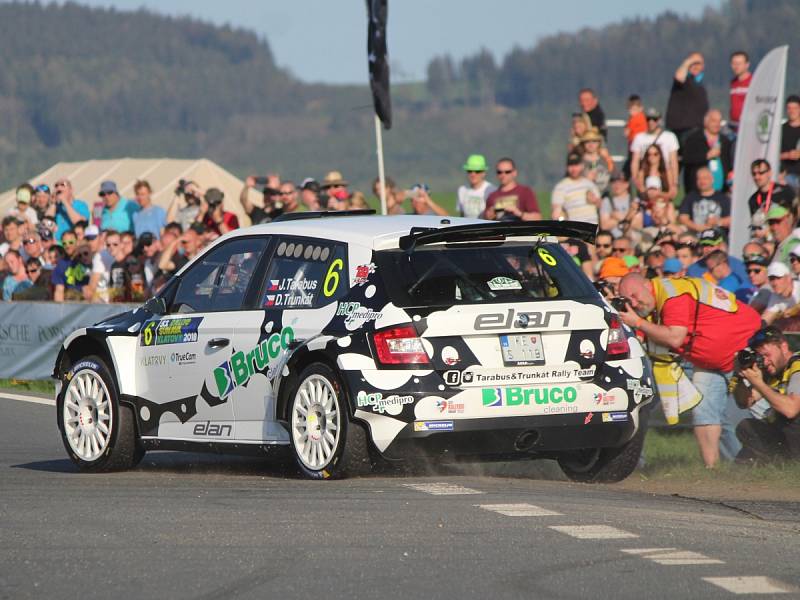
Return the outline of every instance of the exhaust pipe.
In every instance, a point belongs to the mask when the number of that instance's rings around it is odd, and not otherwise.
[[[535,430],[528,430],[519,435],[514,444],[515,449],[521,452],[529,451],[537,442],[540,436],[539,432]]]

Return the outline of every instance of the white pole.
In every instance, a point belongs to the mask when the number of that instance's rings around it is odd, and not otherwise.
[[[386,215],[387,213],[387,207],[385,183],[384,163],[383,156],[382,134],[381,129],[382,127],[381,122],[377,114],[374,115],[376,136],[376,141],[378,162],[380,198],[381,202],[381,214]]]

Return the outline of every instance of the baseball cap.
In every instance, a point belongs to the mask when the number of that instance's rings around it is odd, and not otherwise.
[[[321,188],[319,182],[314,179],[309,177],[304,179],[301,184],[301,189],[313,191],[318,194]]]
[[[623,259],[625,263],[629,268],[638,267],[639,265],[639,260],[636,256],[630,255],[623,255]]]
[[[609,277],[622,277],[628,274],[629,268],[623,259],[616,257],[608,257],[603,260],[598,276],[601,279],[605,279]]]
[[[204,196],[205,200],[210,205],[216,205],[222,203],[224,196],[223,192],[217,188],[212,187],[207,190]]]
[[[662,267],[664,274],[672,274],[680,272],[684,268],[680,261],[676,258],[672,257],[665,260],[663,267]]]
[[[645,110],[645,117],[648,118],[660,119],[661,118],[661,114],[659,110],[654,107],[651,107]]]
[[[16,201],[20,203],[30,204],[31,198],[31,194],[30,189],[26,187],[22,187],[16,191]]]
[[[769,260],[761,254],[751,254],[745,256],[743,261],[745,265],[755,264],[757,265],[766,267],[769,266]]]
[[[790,275],[790,270],[784,263],[779,261],[775,261],[768,266],[767,273],[768,277],[782,277]]]
[[[478,154],[473,154],[468,157],[463,167],[463,171],[487,171],[487,164],[484,155]]]
[[[100,194],[118,193],[117,187],[114,181],[107,180],[102,182],[100,188]]]
[[[725,241],[724,233],[718,228],[703,230],[699,237],[699,244],[702,246],[711,246],[720,244]]]
[[[35,191],[38,193],[39,192],[44,192],[49,194],[51,190],[50,191],[50,187],[46,184],[40,184],[35,187]]]
[[[580,155],[576,153],[570,153],[567,158],[567,165],[575,165],[582,164],[582,159]]]
[[[775,203],[771,207],[766,216],[767,220],[780,219],[784,217],[789,214],[789,210],[779,204]]]
[[[88,240],[92,240],[97,237],[100,233],[100,228],[96,225],[89,225],[83,232],[83,236]]]

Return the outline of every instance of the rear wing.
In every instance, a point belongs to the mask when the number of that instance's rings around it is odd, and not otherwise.
[[[597,225],[583,222],[544,220],[540,221],[493,222],[438,228],[412,228],[409,234],[399,239],[399,247],[406,252],[413,252],[417,246],[445,242],[458,242],[488,240],[504,240],[510,237],[541,236],[566,237],[575,238],[588,243],[594,243],[597,231]]]

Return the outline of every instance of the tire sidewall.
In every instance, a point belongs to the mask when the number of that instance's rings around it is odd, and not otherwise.
[[[114,380],[104,362],[99,357],[91,356],[80,360],[70,367],[62,376],[62,389],[58,396],[57,403],[58,426],[64,446],[71,460],[77,464],[81,470],[90,471],[101,470],[110,459],[117,442],[119,430],[120,413],[117,392]],[[111,430],[108,442],[102,454],[96,459],[92,461],[87,461],[76,454],[68,440],[64,420],[64,402],[69,385],[75,376],[86,371],[91,371],[97,374],[105,384],[108,392],[111,415]]]
[[[323,363],[313,363],[302,371],[291,391],[288,404],[288,418],[290,443],[296,464],[304,476],[316,480],[336,478],[340,477],[342,473],[342,461],[349,430],[349,407],[342,383],[335,371]],[[309,468],[301,459],[298,451],[295,445],[293,421],[294,408],[298,391],[303,383],[312,375],[318,375],[324,377],[330,384],[335,393],[339,416],[339,435],[336,448],[331,459],[325,467],[317,470]]]

